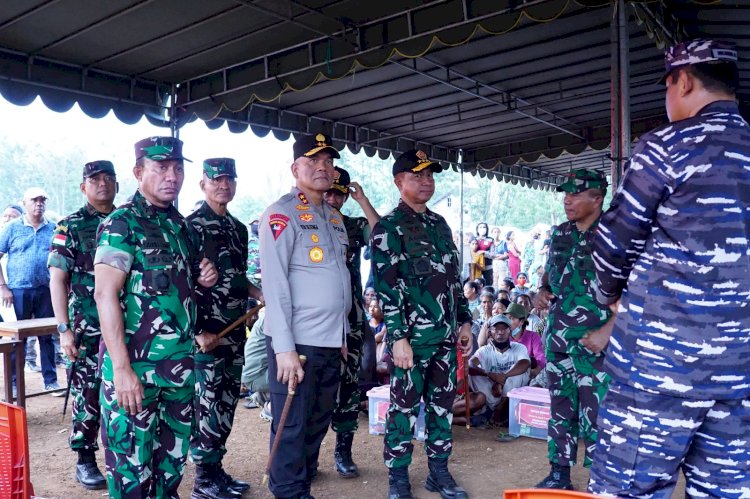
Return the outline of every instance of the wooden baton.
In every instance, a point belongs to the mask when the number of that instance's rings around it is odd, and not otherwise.
[[[286,420],[294,397],[296,393],[296,388],[298,383],[296,375],[293,375],[289,380],[287,385],[288,387],[287,397],[278,422],[276,434],[274,440],[267,462],[264,474],[262,480],[263,487],[267,484],[272,463],[281,441],[281,438]],[[305,355],[299,355],[300,364],[303,368],[307,359]]]
[[[251,317],[256,314],[264,307],[263,302],[247,312],[223,330],[217,335],[217,340],[220,339],[233,330],[242,323]],[[199,350],[200,352],[204,352],[202,346]]]

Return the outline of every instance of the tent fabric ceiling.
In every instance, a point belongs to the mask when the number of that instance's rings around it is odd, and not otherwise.
[[[605,0],[397,0],[370,2],[358,0],[185,0],[4,0],[0,15],[0,94],[13,103],[27,104],[39,96],[50,109],[64,112],[76,102],[89,116],[100,117],[112,110],[121,121],[132,124],[145,115],[153,124],[178,126],[200,117],[211,129],[226,123],[232,132],[273,133],[277,138],[322,129],[331,134],[337,146],[386,158],[393,152],[413,147],[424,148],[431,157],[455,165],[460,159],[466,169],[486,177],[545,188],[553,187],[573,165],[607,170],[610,135],[610,67],[612,2]],[[750,0],[692,2],[629,2],[631,120],[633,137],[665,121],[662,88],[654,84],[663,70],[661,48],[674,39],[702,36],[730,38],[738,44],[741,74],[740,99],[744,109],[750,92]]]

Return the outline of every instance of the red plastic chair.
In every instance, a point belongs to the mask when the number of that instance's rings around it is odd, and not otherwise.
[[[595,495],[583,492],[548,489],[518,489],[516,490],[508,490],[504,491],[504,499],[548,499],[571,498],[589,498],[600,497]]]
[[[27,422],[25,409],[11,404],[0,402],[0,497],[11,499],[30,499],[34,494],[33,488],[30,479],[29,452]]]

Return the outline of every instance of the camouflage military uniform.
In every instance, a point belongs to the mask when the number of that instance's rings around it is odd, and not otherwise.
[[[551,291],[556,297],[550,305],[546,343],[547,372],[551,399],[551,417],[548,424],[548,452],[550,462],[564,466],[571,466],[576,464],[578,439],[583,439],[586,449],[584,465],[589,467],[596,440],[596,416],[600,400],[606,391],[609,379],[606,373],[602,372],[604,354],[595,354],[580,344],[580,339],[589,331],[603,326],[611,314],[608,308],[599,304],[595,299],[593,289],[595,278],[591,243],[597,228],[596,221],[583,233],[578,230],[574,222],[564,222],[552,233],[550,250],[546,270]]]
[[[74,450],[98,450],[97,436],[100,426],[100,406],[99,399],[100,379],[97,374],[99,347],[101,334],[96,304],[93,297],[94,287],[94,256],[96,249],[96,235],[99,224],[106,216],[87,203],[84,207],[60,221],[55,229],[47,263],[48,266],[58,268],[68,273],[70,277],[70,286],[68,296],[68,315],[70,319],[71,329],[76,338],[77,343],[80,339],[79,356],[75,362],[69,363],[69,368],[74,370],[71,376],[72,412],[72,425],[69,441],[70,448]]]
[[[236,218],[229,214],[224,216],[218,215],[205,202],[187,218],[198,236],[199,245],[198,254],[204,256],[214,263],[219,274],[219,281],[209,289],[199,287],[196,291],[198,303],[198,317],[195,329],[196,335],[203,331],[217,334],[245,313],[248,293],[248,281],[246,275],[248,229]],[[191,459],[198,464],[219,463],[226,452],[225,444],[231,430],[240,389],[240,379],[244,358],[245,328],[243,323],[222,338],[217,347],[209,352],[197,352],[195,356],[195,415],[197,426],[191,441]]]
[[[143,411],[133,417],[118,406],[113,381],[113,366],[107,351],[103,354],[101,395],[102,413],[102,442],[104,447],[109,490],[111,497],[176,497],[190,441],[194,387],[193,363],[196,309],[193,290],[197,268],[189,226],[175,208],[161,209],[150,204],[139,191],[131,202],[114,211],[100,226],[97,252],[94,263],[112,266],[127,274],[121,298],[126,344],[132,368],[140,378],[144,388]]]
[[[747,310],[750,296],[750,226],[750,128],[733,100],[716,100],[684,119],[661,127],[641,137],[610,208],[602,217],[594,251],[600,300],[606,304],[621,298],[605,365],[613,380],[599,412],[600,432],[590,484],[591,491],[627,497],[670,497],[682,468],[688,497],[750,497],[750,314]],[[701,40],[677,45],[667,52],[667,70],[672,58],[683,63],[697,63],[737,53],[720,42]]]
[[[359,374],[364,338],[364,323],[363,293],[360,266],[360,259],[361,249],[366,246],[369,230],[367,219],[342,216],[344,226],[347,232],[349,244],[347,254],[347,265],[351,278],[352,305],[348,318],[350,326],[350,331],[346,339],[348,356],[343,366],[337,401],[337,405],[332,417],[332,429],[337,433],[355,432],[358,427],[358,417],[360,398],[360,392],[358,388]]]
[[[391,403],[388,411],[384,444],[384,461],[389,468],[400,468],[409,466],[413,449],[412,436],[420,405],[420,399],[424,397],[426,432],[425,451],[429,458],[446,459],[452,451],[451,411],[456,389],[456,336],[457,326],[471,321],[467,303],[461,289],[457,248],[453,244],[450,229],[442,217],[428,210],[424,213],[416,213],[402,201],[394,211],[382,218],[374,230],[371,239],[376,291],[382,299],[389,347],[397,340],[408,338],[413,352],[414,367],[410,369],[395,368],[391,380]]]
[[[259,240],[258,235],[253,233],[252,230],[248,232],[248,243],[247,272],[247,276],[250,283],[259,288],[262,286],[256,275],[260,273],[260,261]]]

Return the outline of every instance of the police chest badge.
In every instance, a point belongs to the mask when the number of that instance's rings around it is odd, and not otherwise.
[[[269,225],[275,241],[276,241],[283,231],[287,226],[289,221],[288,217],[282,214],[271,214],[269,218]]]
[[[319,263],[323,261],[324,254],[322,248],[315,246],[309,250],[309,257],[311,262],[315,263]]]
[[[307,213],[303,213],[303,214],[298,215],[299,219],[304,222],[309,222],[313,220],[314,218],[315,217],[311,214]]]

